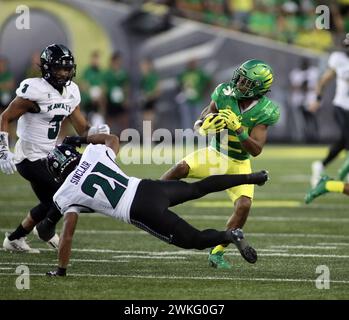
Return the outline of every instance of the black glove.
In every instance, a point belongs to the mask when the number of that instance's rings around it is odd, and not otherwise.
[[[62,268],[58,267],[57,270],[47,272],[46,275],[49,276],[66,276],[66,268]]]
[[[87,144],[87,139],[86,137],[74,136],[68,136],[63,140],[63,144],[67,144],[72,146],[80,148],[82,144]]]

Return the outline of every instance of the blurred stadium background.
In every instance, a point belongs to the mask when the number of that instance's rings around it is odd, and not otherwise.
[[[73,271],[79,275],[71,280],[69,298],[166,299],[311,298],[348,299],[347,249],[348,235],[347,199],[339,195],[320,200],[316,206],[305,207],[301,201],[309,185],[310,163],[325,155],[325,147],[310,145],[328,143],[334,140],[338,133],[333,117],[331,100],[334,94],[335,82],[326,90],[321,109],[314,117],[307,117],[306,102],[314,98],[314,84],[326,67],[328,53],[339,47],[340,42],[349,30],[349,1],[281,0],[226,0],[92,1],[88,0],[32,1],[7,0],[0,3],[0,80],[1,108],[5,108],[21,80],[37,73],[35,66],[39,52],[50,43],[63,43],[73,50],[77,64],[77,80],[82,93],[82,110],[94,121],[101,121],[98,115],[106,118],[115,132],[127,127],[141,129],[142,119],[154,119],[155,128],[167,128],[172,132],[187,125],[183,116],[181,76],[190,65],[196,64],[196,69],[203,77],[202,87],[196,89],[200,94],[192,103],[204,106],[209,102],[209,95],[218,83],[229,80],[238,64],[247,59],[256,58],[267,61],[274,68],[274,83],[269,97],[280,104],[281,118],[278,124],[270,128],[268,138],[269,144],[284,144],[267,147],[265,153],[253,162],[254,169],[267,168],[273,176],[272,183],[257,192],[256,204],[245,229],[261,252],[261,263],[248,269],[237,253],[234,259],[235,273],[213,273],[206,265],[206,254],[187,256],[178,252],[172,258],[162,260],[154,252],[174,250],[134,229],[116,222],[115,226],[102,217],[87,217],[80,222]],[[12,229],[35,201],[27,183],[18,176],[12,178],[1,174],[0,205],[0,232]],[[223,193],[201,202],[180,206],[177,210],[198,227],[222,227],[231,210]],[[33,282],[38,290],[25,295],[12,288],[13,277],[1,277],[0,298],[67,298],[65,285],[55,280],[55,291],[48,290],[48,279]],[[44,273],[49,265],[55,265],[55,253],[45,251],[40,258],[0,254],[2,273],[16,262],[34,266],[36,275]],[[109,115],[106,111],[108,86],[103,75],[111,70],[111,57],[120,76],[119,91],[114,91],[114,103],[119,108],[125,108],[126,112]],[[314,289],[315,267],[322,264],[330,265],[334,281],[333,290],[325,291]],[[154,178],[159,177],[169,166],[128,166],[127,173]],[[330,9],[330,30],[315,28],[316,6],[326,4]],[[30,29],[17,30],[16,21],[20,14],[15,9],[24,4],[30,8]],[[153,64],[151,85],[145,85],[141,65],[146,60]],[[154,92],[154,111],[144,112],[146,90]],[[78,282],[84,273],[93,274],[89,284]],[[306,80],[297,83],[297,75],[307,69]],[[340,163],[340,158],[328,171],[333,174]],[[97,278],[100,268],[98,260],[102,263],[102,279]],[[304,147],[287,146],[301,143]],[[2,83],[11,84],[6,90]],[[93,247],[108,251],[94,251]]]
[[[120,82],[127,98],[119,103],[129,105],[127,119],[120,123],[113,117],[109,122],[116,122],[115,127],[130,127],[139,128],[144,115],[142,111],[142,90],[140,63],[147,59],[152,60],[158,81],[158,92],[156,96],[155,115],[149,115],[157,120],[155,126],[172,130],[182,127],[178,94],[180,90],[179,76],[194,59],[198,69],[204,72],[208,79],[197,100],[203,105],[208,102],[210,93],[217,84],[231,78],[234,68],[244,60],[257,57],[271,64],[276,74],[270,97],[280,104],[282,117],[277,126],[270,128],[269,141],[280,142],[315,143],[331,141],[338,133],[333,121],[331,100],[335,83],[326,93],[321,111],[311,123],[302,110],[306,96],[310,96],[318,74],[324,70],[328,53],[336,47],[349,29],[347,1],[328,1],[331,13],[329,30],[316,28],[315,23],[317,16],[316,7],[326,1],[257,0],[253,1],[216,0],[200,1],[196,0],[160,1],[92,1],[78,0],[44,1],[2,1],[0,15],[0,56],[8,61],[8,70],[14,77],[14,89],[24,76],[31,73],[31,59],[47,45],[55,42],[64,44],[71,48],[76,57],[78,67],[77,78],[83,94],[82,109],[88,112],[95,110],[103,112],[103,104],[91,102],[99,92],[90,88],[104,85],[98,71],[93,81],[89,70],[94,53],[102,73],[110,68],[110,57],[116,52],[120,54],[120,65],[127,80]],[[23,3],[30,8],[30,30],[18,30],[15,26],[17,17],[16,8]],[[307,59],[309,74],[308,84],[301,89],[292,81],[291,70],[299,70],[304,63]],[[316,129],[309,130],[309,125]]]

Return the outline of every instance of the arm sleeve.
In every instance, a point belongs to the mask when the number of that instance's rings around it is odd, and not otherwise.
[[[63,216],[64,215],[68,213],[73,212],[77,213],[79,215],[81,213],[82,209],[81,207],[75,206],[72,206],[65,208],[64,211],[62,211]]]

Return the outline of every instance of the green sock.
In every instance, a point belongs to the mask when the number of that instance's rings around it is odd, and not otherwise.
[[[225,247],[221,245],[217,245],[212,251],[211,254],[216,254],[218,252],[224,251]]]

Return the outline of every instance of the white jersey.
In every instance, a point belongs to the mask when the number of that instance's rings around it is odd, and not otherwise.
[[[94,145],[90,144],[86,149],[76,169],[68,176],[63,184],[56,193],[53,198],[56,205],[63,215],[68,212],[98,212],[111,217],[119,219],[130,224],[130,210],[140,179],[133,177],[128,177],[118,166],[114,161],[115,157],[113,150],[104,145]]]
[[[336,91],[333,103],[336,106],[338,106],[346,110],[349,110],[349,58],[346,53],[337,51],[332,53],[329,58],[328,64],[329,68],[333,69],[336,73]]]
[[[73,112],[80,102],[80,94],[78,86],[73,82],[68,86],[63,88],[63,93],[61,94],[43,78],[30,78],[21,82],[20,86],[16,91],[16,96],[35,102],[40,109],[38,113],[33,113],[27,112],[19,118],[17,126],[17,135],[19,139],[16,144],[15,149],[15,163],[18,163],[27,158],[32,161],[45,157],[54,147],[56,143],[62,121]]]
[[[317,81],[319,75],[319,71],[317,67],[313,66],[309,66],[306,70],[298,68],[291,70],[289,77],[290,82],[293,87],[292,93],[290,99],[290,105],[293,107],[301,107],[299,106],[307,107],[312,102],[316,99],[316,94],[315,90]],[[304,88],[304,84],[306,84],[306,88]]]

